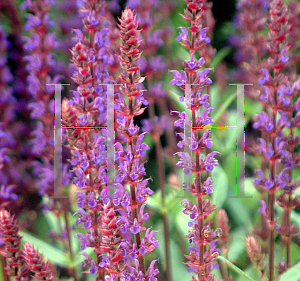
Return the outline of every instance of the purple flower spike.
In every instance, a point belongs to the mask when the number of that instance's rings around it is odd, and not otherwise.
[[[202,90],[212,84],[209,74],[212,69],[204,68],[205,60],[203,57],[211,57],[207,52],[206,46],[210,43],[210,38],[207,36],[208,28],[202,26],[202,15],[209,17],[210,9],[206,6],[204,10],[202,1],[191,0],[187,1],[187,8],[182,18],[192,23],[190,29],[180,28],[182,32],[176,39],[184,47],[190,51],[190,59],[183,62],[184,71],[180,71],[174,70],[170,71],[174,76],[170,84],[175,85],[185,91],[187,83],[192,84],[190,101],[193,120],[193,128],[191,137],[187,137],[182,133],[177,133],[181,139],[178,144],[178,148],[190,147],[192,151],[191,155],[186,152],[180,152],[176,153],[180,158],[176,165],[183,168],[184,174],[188,175],[194,172],[195,176],[192,183],[187,183],[185,190],[191,192],[196,198],[196,204],[183,199],[183,213],[188,215],[192,221],[188,222],[188,226],[191,228],[186,236],[191,244],[194,242],[195,246],[189,248],[189,253],[188,260],[185,264],[189,266],[188,272],[196,273],[199,276],[205,276],[204,280],[215,280],[210,271],[214,269],[213,263],[220,251],[215,246],[215,239],[219,236],[219,232],[211,230],[206,224],[205,220],[214,210],[209,201],[205,196],[213,192],[213,185],[210,176],[202,183],[201,173],[212,172],[219,162],[214,158],[219,153],[215,151],[208,153],[204,156],[207,148],[211,148],[213,143],[210,137],[211,131],[206,128],[202,130],[205,127],[213,124],[213,120],[209,116],[212,110],[209,106],[209,94],[202,94]],[[186,113],[177,112],[180,119],[175,122],[175,126],[181,129],[187,130],[185,123]],[[194,59],[196,54],[195,50],[200,50],[200,53],[205,55],[198,60]],[[208,252],[199,244],[211,245]],[[181,96],[180,101],[185,103],[185,98]],[[192,33],[189,39],[188,29]],[[197,22],[192,19],[197,15]],[[198,233],[206,233],[201,235]]]
[[[143,96],[143,92],[138,85],[146,79],[140,76],[141,66],[145,72],[153,73],[153,70],[160,71],[162,67],[161,62],[161,58],[153,58],[148,61],[144,58],[139,60],[141,55],[139,48],[141,42],[136,39],[141,32],[138,28],[137,19],[132,10],[126,8],[120,20],[119,30],[121,39],[120,50],[121,54],[119,57],[123,71],[119,77],[122,83],[121,92],[118,96],[117,112],[117,120],[118,124],[117,133],[126,137],[123,142],[117,141],[115,145],[116,149],[116,165],[117,169],[116,178],[117,182],[115,196],[120,197],[113,201],[117,205],[124,208],[118,210],[121,215],[116,221],[124,238],[122,239],[118,248],[124,262],[124,270],[121,274],[121,280],[150,280],[157,272],[150,266],[147,271],[144,264],[144,259],[143,255],[149,253],[155,249],[156,241],[153,237],[148,237],[149,230],[142,226],[144,221],[148,219],[149,215],[143,213],[145,205],[141,205],[147,200],[148,195],[154,192],[147,187],[149,179],[143,179],[145,173],[144,163],[140,163],[140,159],[149,148],[143,141],[145,132],[140,135],[140,128],[134,124],[134,117],[143,113],[145,108],[141,106],[149,104],[146,99],[147,95]],[[145,21],[143,16],[141,19],[142,25],[148,27],[149,21]],[[127,110],[132,104],[134,108],[134,111]],[[126,185],[130,186],[130,192],[127,192]],[[134,3],[135,7],[139,7],[140,3]],[[153,125],[146,124],[147,129]],[[142,234],[146,229],[146,235]],[[180,75],[176,74],[179,80]],[[131,79],[133,73],[134,79]],[[178,80],[173,83],[179,83]]]

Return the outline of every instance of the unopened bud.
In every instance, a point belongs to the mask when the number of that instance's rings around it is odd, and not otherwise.
[[[259,262],[263,257],[262,249],[260,244],[257,239],[253,236],[249,235],[246,239],[246,247],[247,253],[249,257],[252,262]]]

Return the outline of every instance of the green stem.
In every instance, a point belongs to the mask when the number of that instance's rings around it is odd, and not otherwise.
[[[159,187],[161,191],[162,205],[163,208],[165,208],[165,186],[164,171],[165,173],[164,160],[163,151],[160,139],[160,137],[158,134],[154,136],[155,140],[156,157],[158,168],[158,173]],[[170,246],[170,242],[169,223],[168,216],[166,212],[163,212],[162,215],[164,230],[165,251],[166,265],[166,275],[167,281],[171,281],[171,275]],[[154,123],[155,112],[154,108],[154,104],[152,101],[149,105],[149,112],[150,118]],[[150,77],[148,80],[148,89],[151,93]]]
[[[0,253],[1,259],[1,269],[3,277],[3,280],[5,281],[9,281],[8,277],[6,273],[5,266],[6,262],[4,256],[1,254]]]

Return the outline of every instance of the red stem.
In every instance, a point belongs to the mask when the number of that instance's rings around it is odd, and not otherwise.
[[[132,214],[133,222],[135,218],[137,221],[138,219],[138,202],[136,201],[135,184],[130,184],[131,205]],[[139,266],[139,270],[143,272],[144,276],[146,275],[145,263],[144,259],[144,255],[138,254]],[[127,122],[128,126],[130,125],[131,119],[133,119],[133,98],[129,96],[129,109],[130,111]],[[141,239],[140,232],[139,232],[135,235],[136,245],[137,243],[137,248],[140,249],[141,243]],[[128,146],[132,147],[133,143],[133,139],[129,137],[128,142]],[[130,173],[132,165],[130,163],[129,168],[129,173]],[[130,76],[131,81],[133,81],[132,78],[132,73]]]
[[[269,281],[273,281],[274,279],[274,227],[275,223],[274,219],[275,215],[275,189],[271,189],[269,192],[268,199],[269,218],[270,222],[269,224],[270,228],[269,233]],[[273,109],[273,131],[270,136],[270,140],[274,151],[276,150],[275,144],[276,130],[276,122],[277,108],[276,110],[277,100],[276,89],[274,89],[275,97],[275,109]],[[271,161],[271,165],[270,169],[271,175],[271,179],[275,184],[275,168],[276,160]],[[276,78],[277,72],[275,70],[274,75]]]

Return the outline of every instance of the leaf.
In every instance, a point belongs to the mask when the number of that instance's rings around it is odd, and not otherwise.
[[[214,108],[213,112],[219,108],[220,107],[220,103],[222,103],[222,97],[220,93],[219,87],[215,84],[213,84],[209,86],[210,92],[210,107]]]
[[[256,280],[261,280],[260,277],[260,271],[257,269],[255,264],[251,264],[246,270],[244,270],[245,273],[250,276]],[[241,281],[245,279],[241,276],[239,276],[239,279],[238,277],[237,281]]]
[[[221,50],[220,49],[217,53],[212,59],[211,62],[210,67],[216,67],[229,55],[232,50],[232,48],[227,46],[225,48],[224,46]]]
[[[284,273],[281,276],[279,280],[280,281],[299,281],[300,279],[300,273],[299,275],[300,269],[300,262],[299,262]]]
[[[147,153],[149,154],[152,148],[154,147],[155,143],[154,139],[151,135],[147,134],[146,134],[143,141],[144,142],[150,147],[150,151],[149,149]]]
[[[291,215],[291,222],[295,224],[299,227],[300,225],[300,216],[296,211],[292,210]],[[280,214],[284,213],[283,212],[283,209],[276,205],[275,208],[277,213],[278,212]]]
[[[230,236],[232,237],[232,241],[230,244],[228,255],[230,260],[234,261],[238,261],[241,257],[241,256],[245,251],[245,241],[247,234],[248,234],[246,229],[244,227],[240,227],[235,229],[230,232]]]
[[[300,225],[300,216],[296,211],[292,210],[291,215],[291,221],[294,223],[299,227]]]
[[[177,107],[175,108],[179,109],[177,110],[182,112],[185,111],[184,103],[179,100],[180,95],[176,90],[174,91],[170,91],[172,90],[168,91],[169,92],[169,96],[175,103]],[[172,89],[176,89],[175,87]]]
[[[47,221],[49,228],[54,231],[54,232],[58,234],[59,233],[58,220],[56,215],[52,212],[46,212],[44,215],[44,216]]]
[[[162,206],[160,201],[159,203],[159,198],[158,196],[154,196],[158,193],[159,193],[161,192],[156,192],[156,194],[152,196],[149,196],[147,199],[147,203],[146,201],[147,206],[149,206],[151,208],[155,210],[161,210]]]
[[[178,244],[171,240],[170,246],[171,248],[171,273],[175,278],[173,279],[176,279],[176,276],[180,276],[180,279],[183,280],[190,280],[192,274],[187,272],[188,267],[187,266],[183,264],[184,256],[182,259],[177,257],[182,257],[182,254],[178,245]]]
[[[188,228],[188,224],[191,220],[189,216],[181,212],[177,215],[176,220],[176,225],[177,229],[181,232],[182,235],[187,235],[190,228],[189,226]],[[186,240],[187,242],[187,239]]]
[[[226,208],[231,216],[233,217],[235,222],[238,224],[242,224],[245,228],[245,229],[249,230],[251,226],[251,219],[249,213],[249,209],[248,204],[249,200],[255,200],[252,198],[230,198],[230,199],[226,201]],[[229,195],[232,196],[236,196],[236,193],[230,192]]]
[[[192,274],[187,272],[188,267],[182,263],[185,261],[187,262],[180,249],[177,239],[179,239],[179,237],[176,238],[174,234],[176,234],[176,230],[173,230],[169,238],[170,253],[171,273],[171,274],[175,280],[177,276],[180,276],[181,281],[182,280],[190,280]],[[165,267],[166,260],[165,255],[164,248],[165,250],[164,230],[162,222],[160,222],[155,225],[155,230],[161,231],[159,232],[161,233],[157,233],[156,232],[155,237],[159,242],[160,245],[157,250],[159,254],[160,259],[159,260],[163,267]],[[183,239],[185,244],[186,241],[187,243],[187,239]],[[187,217],[189,216],[184,215]],[[186,252],[187,254],[187,249]]]
[[[73,265],[70,266],[73,268],[74,268],[78,266],[81,262],[85,260],[85,257],[81,254],[85,253],[89,256],[90,256],[94,253],[94,249],[92,248],[89,248],[85,249],[86,250],[80,252],[77,254],[78,256],[76,260],[75,260]]]
[[[41,240],[38,238],[24,231],[20,230],[19,233],[20,236],[23,236],[22,243],[27,242],[33,245],[38,250],[40,254],[43,254],[43,256],[53,263],[60,266],[68,266],[69,262],[64,252],[52,246],[46,242]]]
[[[228,260],[225,258],[221,256],[218,256],[218,258],[216,258],[224,262],[234,271],[239,275],[245,279],[245,280],[252,281],[256,281],[253,279],[239,268],[232,263]]]
[[[227,175],[221,166],[216,166],[212,172],[213,188],[212,200],[212,204],[217,206],[217,208],[221,208],[227,198],[228,188],[228,180]]]
[[[215,124],[216,127],[217,125],[218,120],[222,117],[222,115],[227,109],[231,104],[237,97],[237,93],[236,89],[234,89],[230,91],[230,95],[227,98],[222,104],[219,108],[217,112],[212,116]]]

